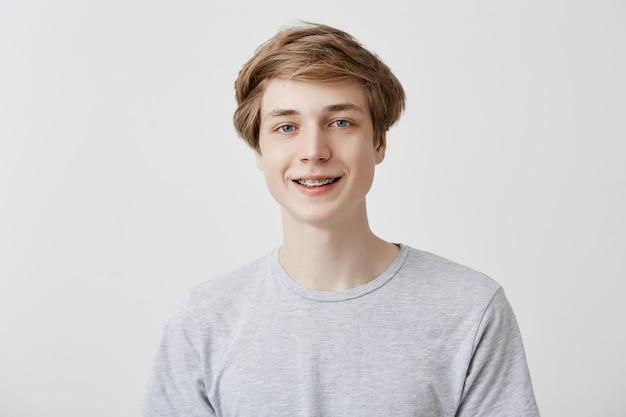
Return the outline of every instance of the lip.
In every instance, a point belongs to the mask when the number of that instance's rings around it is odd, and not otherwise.
[[[340,175],[334,175],[331,174],[327,175],[312,175],[292,176],[290,177],[292,181],[295,181],[301,179],[306,179],[317,180],[331,178],[339,178],[342,176]]]
[[[295,177],[291,181],[298,191],[308,196],[319,196],[324,195],[329,193],[336,188],[338,184],[342,182],[343,176],[313,175],[307,175],[300,177]],[[329,178],[336,178],[333,182],[328,184],[317,186],[312,187],[303,185],[297,182],[298,179],[305,179],[316,180],[327,179]]]

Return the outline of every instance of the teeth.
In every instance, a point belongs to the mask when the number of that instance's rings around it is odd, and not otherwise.
[[[325,179],[298,179],[297,182],[302,185],[309,187],[314,187],[329,184],[335,181],[335,178],[327,178]]]

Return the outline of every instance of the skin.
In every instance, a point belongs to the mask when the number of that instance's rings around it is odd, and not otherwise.
[[[289,276],[302,286],[320,291],[339,291],[365,284],[382,273],[396,257],[398,247],[375,236],[368,224],[365,198],[373,182],[375,166],[383,161],[385,153],[384,145],[374,146],[374,135],[368,100],[363,88],[359,83],[348,81],[339,83],[325,84],[279,79],[273,79],[268,84],[261,101],[261,119],[259,137],[260,151],[256,156],[257,165],[264,173],[269,191],[280,205],[283,225],[283,242],[278,257]],[[309,187],[299,184],[298,180],[320,180],[333,179],[332,183],[318,187]]]

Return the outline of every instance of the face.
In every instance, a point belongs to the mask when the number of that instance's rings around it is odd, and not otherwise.
[[[267,85],[261,102],[259,140],[260,151],[257,155],[257,165],[264,173],[269,190],[283,209],[283,216],[297,222],[328,226],[353,219],[359,216],[365,216],[365,197],[372,185],[375,167],[384,157],[384,146],[374,146],[374,134],[369,105],[364,88],[358,83],[349,81],[329,84],[324,84],[272,78]]]

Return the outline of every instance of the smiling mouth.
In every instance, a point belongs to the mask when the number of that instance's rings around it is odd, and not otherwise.
[[[339,177],[334,178],[312,179],[300,179],[294,180],[294,182],[307,187],[317,187],[333,183],[339,179]]]

